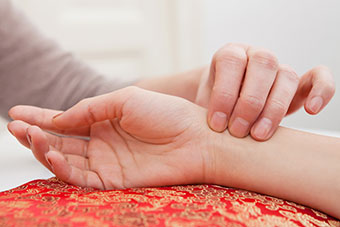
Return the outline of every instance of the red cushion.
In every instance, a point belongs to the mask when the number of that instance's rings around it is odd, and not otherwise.
[[[340,221],[309,208],[279,199],[241,190],[211,185],[197,185],[151,188],[139,188],[122,190],[100,191],[92,189],[85,189],[66,184],[54,178],[47,180],[39,180],[33,181],[14,189],[0,193],[0,226],[59,226],[63,224],[67,226],[223,226],[227,225],[238,226],[261,226],[265,225],[274,226],[340,226]]]

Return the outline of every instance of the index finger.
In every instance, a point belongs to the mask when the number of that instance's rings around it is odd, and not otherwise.
[[[245,47],[238,45],[228,45],[215,54],[212,64],[212,68],[210,77],[214,77],[214,84],[211,93],[208,111],[208,121],[211,128],[217,132],[221,132],[225,130],[228,124],[232,111],[237,100],[241,85],[244,75],[248,60]]]
[[[39,107],[19,105],[14,107],[10,109],[8,113],[10,117],[14,120],[20,120],[25,122],[31,125],[35,125],[46,131],[54,132],[55,133],[64,135],[85,136],[89,136],[89,127],[84,127],[76,129],[64,130],[57,128],[52,121],[53,117],[63,112],[62,111],[40,108]]]

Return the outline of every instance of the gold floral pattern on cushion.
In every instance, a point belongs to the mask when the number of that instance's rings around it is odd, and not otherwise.
[[[297,204],[272,197],[242,190],[211,185],[196,185],[150,188],[136,188],[121,190],[101,191],[93,189],[81,188],[63,183],[55,178],[47,180],[39,180],[33,181],[11,190],[0,193],[0,226],[217,226],[340,226],[340,221],[320,212]]]

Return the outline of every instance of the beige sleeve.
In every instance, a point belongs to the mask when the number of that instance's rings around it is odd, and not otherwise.
[[[124,78],[118,78],[112,81],[107,80],[88,66],[77,59],[68,52],[61,49],[57,44],[40,34],[35,28],[21,12],[13,6],[9,0],[0,0],[0,115],[7,118],[7,112],[12,106],[20,104],[31,105],[47,108],[64,110],[70,107],[82,99],[101,94],[129,85],[133,81],[124,81]]]

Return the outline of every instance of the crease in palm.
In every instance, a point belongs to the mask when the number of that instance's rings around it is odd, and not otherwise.
[[[125,110],[125,115],[120,119],[115,118],[94,123],[84,130],[88,132],[88,140],[52,135],[42,129],[56,130],[40,125],[41,129],[34,125],[34,118],[29,114],[43,115],[47,118],[55,114],[52,110],[34,109],[30,107],[24,107],[17,112],[14,117],[16,126],[10,126],[18,140],[25,145],[25,139],[20,138],[21,134],[28,133],[32,136],[32,142],[29,146],[38,160],[63,180],[69,183],[81,186],[103,189],[114,189],[134,187],[159,186],[179,184],[200,183],[203,169],[206,150],[199,147],[202,131],[200,125],[203,118],[194,115],[202,110],[192,110],[197,107],[181,99],[163,95],[157,102],[158,95],[153,93],[151,102],[146,96],[146,102],[137,98],[131,98]],[[48,152],[49,158],[44,158]]]

